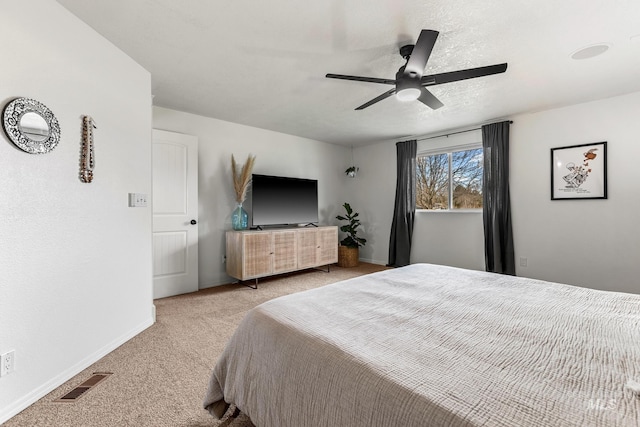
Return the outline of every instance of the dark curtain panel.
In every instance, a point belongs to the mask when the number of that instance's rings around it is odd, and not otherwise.
[[[510,206],[509,181],[509,121],[502,122],[482,126],[482,134],[484,157],[483,202],[483,212],[485,251],[486,270],[490,272],[515,275],[515,261]]]
[[[415,187],[417,140],[411,140],[397,143],[397,178],[394,213],[391,230],[389,248],[389,266],[399,267],[409,265],[416,204],[416,192]]]

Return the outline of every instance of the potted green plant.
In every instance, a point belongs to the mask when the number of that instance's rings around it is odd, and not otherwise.
[[[355,166],[351,166],[345,170],[345,174],[350,177],[354,179],[356,175],[359,169],[359,168]]]
[[[359,247],[365,245],[366,239],[357,236],[358,228],[361,224],[358,218],[359,214],[358,212],[354,212],[349,203],[345,202],[343,205],[347,215],[339,215],[335,218],[341,221],[347,221],[347,224],[341,226],[340,229],[342,232],[346,233],[346,237],[340,242],[338,249],[338,266],[343,267],[353,267],[358,265],[359,255]]]

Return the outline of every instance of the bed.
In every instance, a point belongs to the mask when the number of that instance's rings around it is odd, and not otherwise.
[[[249,311],[213,368],[203,406],[213,415],[220,418],[232,402],[259,427],[316,426],[352,427],[397,426],[639,426],[640,413],[640,295],[601,291],[550,282],[427,264],[418,264],[380,272],[272,300]]]

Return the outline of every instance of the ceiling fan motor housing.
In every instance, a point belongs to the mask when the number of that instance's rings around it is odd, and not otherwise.
[[[400,55],[408,62],[400,68],[396,74],[396,94],[399,99],[405,101],[416,100],[420,95],[421,79],[422,75],[413,71],[409,72],[405,72],[415,45],[409,44],[410,45],[405,45],[400,48]]]
[[[401,56],[406,60],[408,60],[410,56],[413,51],[415,45],[411,44],[407,45],[401,46],[399,51]]]
[[[404,74],[405,67],[403,65],[396,74],[396,94],[409,89],[414,89],[420,91],[421,83],[421,76],[414,73]],[[417,97],[414,97],[415,100]]]

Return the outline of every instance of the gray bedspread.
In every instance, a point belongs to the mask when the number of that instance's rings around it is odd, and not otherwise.
[[[259,427],[330,426],[334,427],[447,426],[640,426],[640,398],[633,390],[634,381],[640,383],[640,295],[607,292],[542,281],[426,264],[416,264],[402,268],[380,272],[272,300],[249,311],[214,367],[204,405],[215,417],[223,415],[227,402],[236,404]]]

